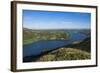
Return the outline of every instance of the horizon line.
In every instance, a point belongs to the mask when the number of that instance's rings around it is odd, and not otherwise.
[[[36,29],[32,28],[28,28],[24,27],[23,28],[34,30],[62,30],[73,29],[78,29],[76,30],[81,29],[92,29],[90,28],[61,28],[53,29],[55,28],[51,29],[50,28],[48,29],[38,29],[34,28]]]

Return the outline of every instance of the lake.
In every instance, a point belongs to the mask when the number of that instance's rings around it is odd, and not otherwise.
[[[30,43],[32,44],[23,45],[23,58],[29,56],[35,56],[40,54],[44,52],[45,49],[47,49],[49,50],[47,51],[52,50],[56,48],[62,47],[70,44],[74,42],[81,41],[88,37],[88,36],[84,34],[79,32],[80,31],[69,31],[70,37],[68,40],[41,40],[36,42]],[[68,33],[68,32],[67,31],[67,33]]]

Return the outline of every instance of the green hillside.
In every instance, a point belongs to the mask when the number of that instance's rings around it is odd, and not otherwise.
[[[41,40],[64,40],[69,38],[69,34],[65,33],[67,32],[61,31],[54,31],[56,30],[52,31],[48,30],[49,31],[44,31],[36,30],[28,29],[24,28],[23,31],[23,43],[26,44],[27,44]]]
[[[75,48],[80,49],[87,52],[91,52],[91,38],[89,37],[85,39],[81,42],[76,44],[73,44],[69,45],[71,48]]]

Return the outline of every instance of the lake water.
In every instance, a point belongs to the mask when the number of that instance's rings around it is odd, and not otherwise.
[[[24,45],[23,48],[23,57],[31,56],[34,55],[38,55],[44,52],[43,50],[47,49],[50,50],[61,47],[67,45],[68,45],[76,41],[80,41],[85,39],[86,37],[87,39],[87,35],[80,33],[77,31],[71,31],[69,32],[70,36],[70,39],[66,40],[43,40],[31,43],[31,44]]]

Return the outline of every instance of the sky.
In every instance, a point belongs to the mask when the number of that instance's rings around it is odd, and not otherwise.
[[[28,10],[23,10],[23,26],[24,28],[37,29],[89,29],[91,24],[91,14],[89,13],[84,13],[80,12],[82,13],[78,12],[65,12],[51,11],[42,11]]]

